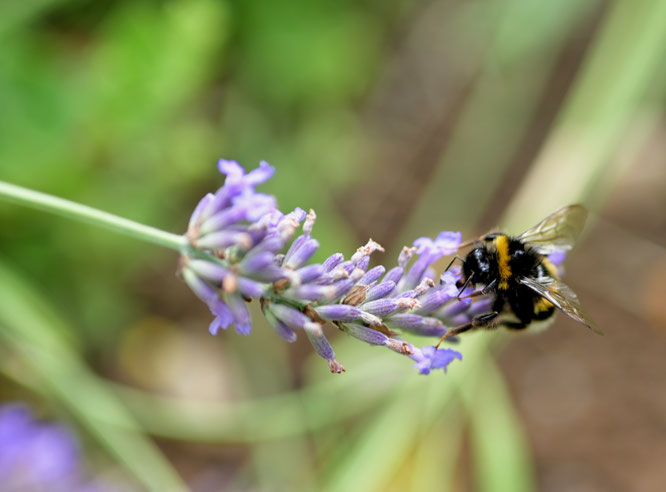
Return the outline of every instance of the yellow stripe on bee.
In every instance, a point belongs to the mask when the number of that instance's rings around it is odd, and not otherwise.
[[[540,298],[539,300],[534,303],[534,313],[537,314],[547,311],[553,308],[553,304],[551,302],[544,298]]]
[[[542,260],[542,264],[546,269],[551,277],[555,279],[559,279],[557,272],[557,268],[555,266],[551,261],[544,257]]]
[[[498,256],[498,264],[500,279],[498,287],[500,289],[508,289],[508,280],[512,274],[511,268],[509,263],[510,259],[509,246],[509,238],[504,235],[499,235],[493,240]]]

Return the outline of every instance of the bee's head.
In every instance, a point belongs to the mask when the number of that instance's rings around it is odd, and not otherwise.
[[[462,286],[466,280],[471,278],[470,282],[474,285],[478,283],[488,285],[493,279],[493,269],[492,254],[484,244],[471,250],[467,255],[463,264],[463,277],[458,282],[458,287]]]
[[[504,234],[500,232],[492,232],[485,235],[481,238],[482,241],[487,242],[491,242],[499,236]]]

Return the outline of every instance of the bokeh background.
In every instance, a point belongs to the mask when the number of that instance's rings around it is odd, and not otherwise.
[[[332,342],[348,373],[333,376],[303,338],[290,346],[274,335],[257,314],[250,338],[227,332],[210,337],[208,311],[175,276],[175,253],[11,204],[0,203],[0,400],[27,402],[39,417],[66,423],[78,436],[90,473],[126,490],[249,490],[656,491],[666,482],[666,119],[666,1],[405,0],[383,1],[236,0],[5,0],[0,3],[0,179],[71,199],[174,232],[183,232],[197,199],[222,184],[214,164],[219,157],[235,159],[251,169],[263,158],[278,169],[262,190],[276,195],[283,211],[299,206],[316,209],[320,259],[337,250],[349,255],[370,236],[387,248],[374,262],[392,265],[402,245],[442,230],[462,230],[467,238],[498,225],[517,234],[563,204],[582,201],[593,212],[584,237],[567,262],[567,279],[607,335],[600,338],[563,317],[539,336],[469,334],[460,346],[465,358],[443,375],[418,376],[406,359],[337,335]]]

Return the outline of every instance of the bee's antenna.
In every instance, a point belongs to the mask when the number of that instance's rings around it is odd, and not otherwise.
[[[448,271],[456,260],[458,260],[462,263],[464,264],[464,259],[457,255],[453,257],[453,258],[450,262],[446,268],[442,273],[444,273]]]
[[[458,249],[474,245],[475,244],[479,243],[483,244],[483,241],[487,238],[488,238],[501,233],[497,232],[493,232],[491,231],[475,239],[472,239],[465,242],[459,244]]]
[[[458,246],[459,250],[460,248],[464,248],[472,245],[476,243],[476,242],[480,240],[478,238],[476,239],[470,240],[459,244]]]

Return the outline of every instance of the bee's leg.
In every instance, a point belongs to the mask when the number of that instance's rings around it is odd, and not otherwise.
[[[469,284],[474,275],[474,272],[471,273],[471,274],[465,281],[460,288],[460,289],[456,297],[459,301],[462,293]]]
[[[462,292],[464,288],[460,290],[458,295],[457,300],[461,300],[475,297],[485,295],[491,292],[496,284],[496,280],[493,280],[492,282],[483,288],[468,295],[463,297],[459,297]]]
[[[515,330],[519,330],[527,328],[528,325],[526,323],[513,321],[503,321],[502,320],[501,325],[507,328]]]
[[[480,315],[474,317],[471,322],[474,328],[484,328],[489,327],[496,322],[499,315],[499,311],[493,311],[488,313]]]
[[[437,349],[441,343],[448,338],[467,331],[474,328],[482,328],[490,326],[494,323],[499,315],[499,312],[495,311],[492,312],[476,316],[468,323],[459,326],[448,331],[443,335],[435,346]]]
[[[448,331],[443,335],[435,346],[436,350],[440,346],[443,341],[450,337],[452,337],[469,330],[475,327],[473,323],[474,322],[470,322],[452,329]]]

